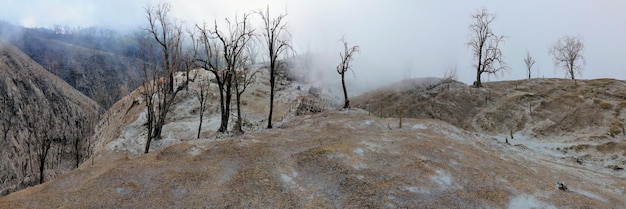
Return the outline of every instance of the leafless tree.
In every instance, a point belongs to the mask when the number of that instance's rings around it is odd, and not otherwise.
[[[7,141],[8,137],[8,135],[10,131],[14,124],[13,116],[12,118],[11,116],[7,117],[5,115],[5,119],[2,121],[3,127],[2,129],[3,133],[3,137],[4,141]]]
[[[356,53],[360,53],[359,45],[355,45],[351,47],[348,46],[348,42],[346,41],[345,37],[342,37],[341,42],[343,43],[344,47],[344,51],[340,52],[341,62],[336,68],[337,72],[341,75],[341,79],[344,96],[344,107],[342,108],[350,108],[349,99],[348,100],[347,90],[345,82],[345,74],[348,70],[352,70],[351,67],[352,67],[350,63],[352,61],[353,57]]]
[[[204,69],[210,71],[214,75],[218,88],[220,99],[220,108],[221,118],[219,132],[226,132],[228,128],[228,122],[230,114],[230,102],[232,97],[231,92],[232,76],[231,72],[226,69],[222,58],[221,57],[221,50],[211,30],[205,24],[201,27],[196,24],[196,27],[200,33],[200,41],[202,52],[200,56],[197,60]]]
[[[585,58],[582,53],[584,49],[584,45],[582,41],[582,38],[573,36],[566,36],[559,39],[553,46],[548,49],[548,51],[553,57],[554,64],[556,69],[560,68],[560,67],[566,70],[566,76],[574,80],[576,86],[575,74],[582,75],[584,65],[586,64]]]
[[[526,64],[528,75],[528,79],[531,79],[531,70],[533,65],[535,64],[536,60],[532,57],[528,51],[527,50],[526,57],[524,59],[525,64]]]
[[[235,86],[237,113],[237,120],[235,124],[234,131],[237,134],[242,134],[243,132],[242,126],[243,126],[242,122],[241,105],[241,96],[246,90],[250,84],[254,83],[256,79],[256,74],[260,71],[252,69],[251,63],[252,57],[248,58],[242,57],[238,65],[235,70],[234,82]]]
[[[509,69],[503,59],[503,55],[499,45],[504,42],[504,36],[495,35],[492,30],[491,25],[495,19],[495,15],[483,8],[472,15],[472,22],[469,26],[470,30],[470,41],[466,44],[473,50],[473,56],[477,59],[476,70],[476,80],[473,85],[476,87],[482,87],[481,76],[484,73],[497,75],[497,74]]]
[[[425,89],[429,90],[433,90],[442,85],[447,84],[454,82],[457,78],[457,65],[453,65],[455,66],[450,66],[450,68],[446,71],[445,71],[443,76],[442,79],[434,83],[429,85],[430,86]]]
[[[206,110],[206,107],[209,99],[208,98],[210,90],[210,82],[208,77],[200,77],[198,79],[200,91],[197,92],[200,105],[199,115],[200,115],[199,121],[199,125],[197,135],[197,139],[199,139],[201,134],[203,118],[203,115]]]
[[[51,127],[53,123],[52,113],[45,114],[41,111],[34,111],[30,114],[35,114],[31,117],[35,119],[35,115],[39,117],[47,118],[44,120],[38,120],[33,123],[31,127],[32,135],[30,136],[34,137],[33,142],[32,140],[35,155],[37,160],[39,179],[39,184],[43,184],[45,175],[44,176],[45,165],[47,161],[48,154],[53,141],[53,136],[55,128]]]
[[[144,75],[144,81],[142,86],[142,90],[141,94],[142,94],[147,111],[146,117],[146,121],[145,125],[147,129],[145,149],[144,148],[144,153],[148,153],[153,136],[152,134],[153,132],[155,120],[155,113],[154,96],[157,90],[156,78],[154,78],[152,71],[149,70],[148,64],[144,63],[143,69]]]
[[[182,27],[169,18],[170,5],[166,3],[162,3],[155,6],[147,6],[145,10],[147,18],[150,27],[144,29],[152,38],[156,43],[157,48],[153,48],[154,44],[149,43],[145,43],[143,53],[145,59],[150,60],[150,62],[144,66],[144,90],[143,94],[148,111],[146,124],[148,131],[145,153],[149,152],[149,147],[152,139],[161,137],[161,131],[170,108],[178,92],[186,87],[189,81],[186,80],[176,88],[174,82],[174,73],[184,68],[189,67],[184,65],[185,56],[182,45],[183,41],[182,31]]]
[[[220,95],[221,125],[217,132],[227,132],[232,98],[232,94],[235,72],[239,64],[244,57],[244,52],[248,44],[254,36],[254,31],[249,22],[250,14],[245,14],[240,22],[236,17],[234,23],[226,18],[226,32],[220,30],[216,21],[212,30],[207,28],[206,24],[202,27],[195,25],[200,33],[200,44],[203,49],[201,58],[196,59],[204,69],[212,72],[216,79]]]
[[[257,10],[257,14],[261,16],[263,21],[263,41],[266,45],[267,51],[269,58],[270,84],[270,110],[268,118],[268,124],[267,128],[272,128],[273,103],[274,99],[276,71],[280,64],[285,62],[279,62],[278,58],[289,51],[293,51],[291,44],[290,34],[287,29],[286,24],[283,20],[287,15],[287,13],[282,13],[275,17],[271,17],[269,5],[268,5],[265,12],[261,10]]]

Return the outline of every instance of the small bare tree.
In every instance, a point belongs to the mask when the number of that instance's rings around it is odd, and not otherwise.
[[[266,45],[269,58],[270,84],[270,110],[268,118],[268,124],[267,128],[272,128],[273,100],[274,102],[275,83],[276,71],[280,64],[278,58],[289,50],[293,51],[291,44],[290,35],[286,27],[286,23],[282,21],[288,13],[280,14],[276,17],[272,18],[270,14],[269,4],[266,11],[258,10],[257,12],[262,18],[264,24],[263,27],[263,41]]]
[[[484,73],[497,75],[509,69],[503,59],[503,55],[499,45],[504,42],[504,36],[499,36],[493,33],[491,25],[495,19],[495,15],[483,8],[472,15],[473,22],[469,25],[470,31],[470,41],[466,44],[472,49],[474,58],[477,60],[476,69],[476,80],[473,85],[476,87],[482,87],[481,76]]]
[[[555,64],[555,69],[562,68],[566,70],[566,77],[571,78],[576,86],[575,74],[582,75],[583,68],[586,63],[584,56],[582,53],[584,49],[584,45],[580,37],[569,36],[565,36],[558,40],[553,46],[548,49],[549,54],[553,55],[554,66]]]
[[[533,65],[535,64],[536,60],[532,57],[528,51],[527,50],[526,57],[524,59],[524,63],[526,64],[528,75],[528,79],[531,79],[531,70]]]
[[[199,125],[197,135],[197,139],[199,139],[201,134],[203,119],[203,115],[206,110],[206,107],[208,102],[208,98],[210,90],[210,82],[208,76],[206,78],[202,77],[198,78],[199,85],[200,91],[197,92],[200,104],[200,108],[199,113],[200,116],[199,121]]]
[[[343,38],[341,40],[344,46],[344,51],[340,52],[341,62],[336,68],[337,72],[341,75],[341,79],[344,96],[344,107],[342,108],[350,108],[350,106],[346,87],[345,80],[345,74],[348,70],[352,70],[350,62],[352,61],[353,57],[356,53],[360,53],[359,46],[355,45],[351,47],[349,47],[345,37],[341,37]]]
[[[237,120],[235,124],[234,131],[237,134],[242,134],[243,130],[242,128],[243,124],[241,110],[241,98],[242,94],[246,91],[250,84],[254,83],[256,79],[256,74],[260,71],[256,70],[253,70],[249,64],[242,63],[241,66],[236,69],[234,79],[236,94],[237,118]]]
[[[51,127],[53,119],[52,114],[46,114],[41,111],[34,111],[32,118],[42,117],[46,120],[38,120],[34,122],[33,126],[30,127],[32,131],[32,135],[29,136],[34,137],[33,143],[35,151],[34,152],[36,156],[36,160],[38,164],[39,184],[44,183],[45,174],[44,176],[45,165],[47,161],[48,154],[52,144],[53,140],[53,136],[55,128]]]

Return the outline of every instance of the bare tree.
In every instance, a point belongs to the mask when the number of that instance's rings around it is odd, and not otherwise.
[[[234,129],[234,133],[241,134],[243,133],[242,125],[243,126],[242,122],[241,107],[241,96],[246,90],[250,84],[254,83],[256,79],[256,74],[260,71],[256,70],[253,70],[251,66],[252,58],[246,59],[242,58],[241,61],[236,68],[234,73],[235,73],[234,79],[236,94],[237,118]]]
[[[146,117],[146,121],[145,125],[147,129],[145,149],[144,148],[144,153],[148,153],[153,136],[152,134],[153,132],[155,120],[155,113],[154,96],[157,91],[156,76],[156,72],[155,65],[150,65],[146,62],[143,62],[143,67],[144,79],[142,87],[141,95],[143,96],[144,101],[147,111]],[[149,47],[151,46],[144,42],[142,49],[142,56],[144,60],[150,59],[152,64],[154,61],[154,55],[148,58],[145,51],[149,50],[145,48],[150,48],[150,51],[154,51]]]
[[[533,65],[535,64],[536,60],[532,57],[528,51],[527,50],[526,57],[524,59],[525,64],[526,64],[528,75],[528,79],[531,79],[531,70]]]
[[[473,22],[469,25],[470,31],[470,40],[467,44],[473,51],[473,56],[477,59],[476,70],[476,80],[473,85],[476,87],[482,87],[481,76],[484,73],[493,74],[497,76],[498,73],[508,70],[508,68],[503,60],[503,55],[499,47],[500,44],[504,42],[504,36],[499,36],[494,34],[491,27],[491,23],[495,20],[495,15],[490,13],[484,8],[472,15]]]
[[[35,119],[35,115],[46,118],[46,120],[39,120],[35,121],[30,128],[32,129],[32,137],[34,137],[33,143],[38,167],[39,180],[39,184],[43,184],[45,175],[44,174],[45,166],[50,148],[53,141],[53,130],[58,130],[50,126],[55,123],[53,121],[52,114],[45,114],[39,110],[34,112],[30,114],[36,114],[31,117]]]
[[[197,139],[201,138],[200,137],[202,126],[203,119],[203,115],[206,109],[209,94],[210,90],[210,82],[208,77],[205,79],[204,77],[200,77],[198,82],[199,82],[200,91],[197,92],[200,104],[200,108],[199,112],[200,118],[197,136]]]
[[[258,10],[257,12],[262,18],[264,24],[263,27],[263,41],[266,45],[269,58],[270,84],[270,110],[268,118],[268,124],[267,128],[272,128],[273,103],[274,99],[276,71],[281,62],[277,61],[279,57],[288,51],[293,51],[291,44],[290,35],[286,27],[286,23],[282,21],[287,15],[287,13],[282,13],[275,17],[271,17],[269,5],[268,4],[266,11]]]
[[[220,30],[216,20],[213,30],[209,29],[205,25],[201,27],[197,25],[196,27],[200,33],[200,41],[201,47],[205,49],[202,52],[202,58],[195,59],[204,69],[213,73],[216,79],[220,95],[221,125],[217,132],[227,132],[232,98],[232,90],[235,76],[238,65],[244,57],[244,52],[248,43],[250,42],[254,35],[254,31],[249,22],[249,14],[244,14],[241,22],[236,19],[234,23],[226,19],[226,33]]]
[[[228,127],[228,121],[230,113],[230,102],[231,98],[230,94],[231,90],[231,72],[227,71],[221,58],[221,53],[216,40],[211,31],[205,23],[202,27],[196,24],[196,28],[200,33],[199,42],[201,51],[199,56],[196,61],[201,67],[210,72],[213,73],[218,89],[220,101],[220,106],[221,120],[218,132],[226,132]]]
[[[148,120],[146,124],[148,131],[145,153],[149,151],[150,143],[152,139],[161,137],[161,131],[170,108],[178,92],[186,87],[189,81],[186,80],[176,88],[174,82],[174,73],[188,66],[184,65],[185,56],[182,45],[183,41],[182,32],[182,27],[169,18],[170,5],[165,2],[154,7],[148,5],[145,9],[149,26],[148,28],[144,29],[152,38],[156,42],[157,49],[152,49],[153,44],[148,43],[143,46],[151,49],[143,52],[145,57],[147,52],[149,53],[145,59],[150,60],[149,66],[144,66],[144,77],[146,85],[151,85],[148,89],[144,88],[144,99],[146,99],[146,107],[148,107]],[[149,68],[153,69],[151,73],[146,70]],[[151,79],[149,74],[153,74]]]
[[[584,49],[584,45],[580,37],[566,36],[559,39],[553,46],[548,49],[548,51],[553,57],[554,64],[556,69],[560,67],[566,70],[566,76],[574,80],[576,86],[575,74],[582,75],[583,68],[586,63],[584,56],[582,53]]]
[[[340,52],[341,62],[336,68],[337,72],[341,75],[342,86],[344,95],[344,107],[342,108],[350,108],[350,107],[345,81],[345,74],[348,70],[352,70],[350,62],[352,61],[353,57],[356,53],[360,53],[359,47],[360,46],[356,45],[349,47],[345,37],[344,38],[343,36],[341,40],[344,46],[344,51]]]

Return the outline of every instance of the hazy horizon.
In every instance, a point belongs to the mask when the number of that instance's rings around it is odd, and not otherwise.
[[[468,40],[468,25],[471,21],[470,15],[480,8],[486,8],[497,15],[492,27],[496,33],[507,36],[502,49],[505,61],[512,70],[498,77],[483,75],[483,80],[515,80],[527,77],[523,59],[527,50],[538,61],[533,68],[533,77],[564,77],[563,70],[556,71],[547,49],[560,37],[571,35],[582,37],[585,45],[586,67],[580,79],[607,78],[626,79],[626,28],[622,26],[626,16],[621,10],[626,7],[626,2],[617,0],[593,1],[576,0],[565,3],[561,1],[541,1],[537,0],[520,2],[484,1],[407,1],[359,1],[353,0],[339,1],[285,0],[263,1],[246,0],[226,1],[202,1],[184,0],[172,2],[172,17],[179,19],[188,27],[205,22],[212,24],[214,20],[232,19],[237,14],[270,6],[273,15],[287,11],[286,21],[293,38],[293,46],[299,54],[312,53],[321,54],[329,59],[315,64],[327,74],[336,74],[334,66],[339,63],[340,39],[343,34],[350,43],[358,44],[363,52],[355,57],[353,67],[357,77],[347,76],[348,80],[365,85],[378,86],[411,77],[441,77],[445,71],[456,66],[459,80],[469,84],[475,80],[474,59],[466,44]],[[0,20],[27,27],[50,27],[57,25],[79,26],[84,27],[96,26],[119,30],[122,34],[146,25],[144,8],[149,1],[144,0],[132,1],[83,1],[79,0],[59,1],[32,0],[28,1],[7,0],[0,9]],[[253,23],[260,23],[259,18],[254,16]]]

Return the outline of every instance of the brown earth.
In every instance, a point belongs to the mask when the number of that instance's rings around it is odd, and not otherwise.
[[[573,166],[555,163],[528,150],[477,137],[473,134],[438,120],[424,119],[411,119],[404,122],[402,129],[398,129],[394,119],[380,119],[361,111],[330,112],[300,117],[279,128],[213,142],[180,143],[146,155],[93,165],[85,165],[48,183],[15,193],[0,199],[1,208],[101,208],[206,207],[227,208],[231,207],[274,208],[456,208],[513,207],[600,208],[625,207],[626,203],[623,199],[626,183],[623,179]],[[565,182],[570,190],[564,191],[555,189],[556,182]]]

